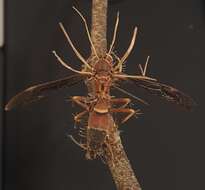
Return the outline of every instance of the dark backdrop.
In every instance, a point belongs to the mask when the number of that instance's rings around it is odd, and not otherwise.
[[[121,56],[128,46],[132,31],[136,24],[139,28],[139,32],[136,45],[126,64],[126,72],[134,74],[137,69],[137,64],[145,62],[147,54],[151,56],[151,60],[148,70],[149,74],[190,94],[198,104],[194,112],[185,112],[181,109],[158,99],[139,92],[152,105],[147,108],[135,102],[134,108],[141,108],[144,113],[139,119],[131,119],[125,124],[121,126],[123,143],[133,167],[144,190],[200,190],[205,189],[203,173],[204,173],[204,124],[203,111],[205,91],[204,86],[204,64],[205,58],[204,54],[205,42],[205,9],[203,0],[125,0],[123,1],[113,1],[109,8],[108,19],[108,39],[110,43],[117,10],[120,10],[120,23],[116,46],[117,53]],[[72,95],[85,95],[85,88],[82,84],[55,94],[47,99],[24,108],[18,109],[7,113],[4,129],[5,138],[4,171],[4,190],[76,190],[115,189],[114,185],[107,167],[99,161],[86,161],[83,152],[65,136],[73,127],[72,113],[76,112],[78,108],[72,108],[70,103],[64,99]],[[60,0],[56,1],[44,0],[24,0],[18,1],[6,0],[6,75],[5,79],[6,89],[6,101],[21,90],[29,86],[43,82],[60,78],[72,74],[58,63],[51,52],[55,48],[73,67],[79,68],[81,64],[67,44],[63,35],[58,26],[58,21],[63,21],[71,37],[84,56],[89,56],[89,43],[81,20],[71,8],[73,4],[82,11],[90,23],[90,17],[91,5],[90,1],[78,0]],[[125,88],[138,96],[138,90],[129,85]]]
[[[4,48],[0,49],[0,190],[2,186],[1,184],[2,184],[3,175],[2,177],[3,171],[3,136],[4,138],[3,131],[3,87],[4,89],[3,80],[3,72],[4,56],[3,49]]]

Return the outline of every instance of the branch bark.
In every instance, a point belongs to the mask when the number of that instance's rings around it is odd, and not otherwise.
[[[109,146],[109,151],[107,146],[107,148],[105,148],[105,153],[104,157],[106,158],[106,161],[112,175],[114,181],[118,190],[141,190],[140,186],[128,159],[121,142],[120,136],[118,131],[117,131],[113,133],[113,137],[110,139],[114,139],[114,141],[110,142],[108,142]],[[107,52],[107,39],[106,35],[107,29],[107,14],[108,0],[93,0],[92,7],[92,17],[91,36],[92,40],[97,52],[98,56],[104,56]],[[91,59],[94,55],[94,52],[92,50],[91,57]],[[93,88],[88,86],[88,89]],[[110,152],[112,152],[112,155],[110,155]],[[88,91],[92,92],[92,90]],[[115,142],[114,144],[112,143]]]
[[[91,34],[91,38],[96,49],[98,55],[101,56],[105,55],[107,51],[107,39],[106,35],[107,31],[107,13],[108,1],[106,0],[93,0],[92,5],[92,19]],[[92,50],[92,55],[94,55],[94,53]]]
[[[116,131],[113,135],[114,140],[115,138],[116,143],[114,144],[110,144],[111,151],[113,155],[112,156],[111,158],[110,154],[110,150],[105,150],[105,157],[107,158],[106,160],[108,165],[114,181],[118,190],[141,190],[140,184],[135,176],[135,175],[130,163],[123,146],[118,131]]]

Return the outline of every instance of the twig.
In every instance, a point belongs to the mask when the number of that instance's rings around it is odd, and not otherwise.
[[[111,150],[105,150],[105,156],[107,159],[107,163],[111,172],[112,176],[117,188],[117,190],[141,190],[140,184],[135,176],[134,172],[132,169],[131,165],[123,147],[118,131],[116,131],[113,135],[113,137],[116,141],[116,143],[111,145],[110,147],[113,155],[111,156],[113,157],[112,159],[109,155],[109,151]]]
[[[129,161],[125,152],[123,146],[121,142],[120,136],[118,131],[117,131],[113,133],[112,142],[110,142],[108,147],[106,147],[104,152],[107,164],[109,168],[112,175],[114,181],[118,190],[141,190],[140,186],[137,179],[136,178]],[[107,28],[107,11],[108,1],[106,0],[93,0],[92,7],[92,17],[91,38],[97,53],[100,56],[104,56],[107,52],[107,40],[106,36]],[[96,53],[92,51],[91,56],[91,66],[92,64],[92,58],[95,54]],[[88,89],[93,87],[91,87],[89,85]],[[115,143],[113,145],[113,138]],[[110,155],[110,152],[112,152],[112,155]]]
[[[100,56],[102,56],[106,54],[107,52],[107,39],[106,35],[107,29],[107,11],[108,1],[106,0],[93,0],[92,5],[92,18],[91,35],[92,41],[96,49],[97,54]],[[94,53],[92,50],[92,55],[94,55]]]

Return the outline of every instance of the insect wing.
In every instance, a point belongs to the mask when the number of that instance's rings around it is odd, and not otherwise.
[[[30,87],[19,93],[11,99],[5,107],[6,112],[7,111],[12,109],[13,108],[31,103],[35,101],[37,101],[45,97],[46,97],[46,93],[48,93],[52,91],[57,90],[64,87],[68,87],[76,84],[80,82],[84,79],[84,76],[80,75],[81,74],[77,74],[75,75],[71,75],[71,76],[60,79],[53,81],[48,82],[40,84]]]
[[[131,79],[137,86],[142,88],[150,92],[151,94],[159,96],[169,101],[177,104],[187,109],[187,110],[191,110],[196,104],[191,97],[187,95],[175,88],[168,85],[166,85],[156,81],[153,81],[145,79]]]

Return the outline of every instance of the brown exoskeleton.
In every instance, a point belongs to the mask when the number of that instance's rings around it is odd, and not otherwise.
[[[94,159],[98,156],[103,155],[105,145],[108,149],[111,144],[115,143],[112,137],[117,130],[117,126],[113,117],[113,113],[123,113],[126,115],[121,119],[121,123],[125,122],[134,115],[140,114],[139,110],[135,110],[127,107],[131,100],[128,98],[115,98],[111,96],[110,91],[112,87],[146,104],[146,102],[115,85],[118,82],[128,80],[140,87],[147,90],[153,94],[160,96],[170,101],[180,105],[188,109],[190,109],[194,104],[193,100],[188,96],[173,87],[160,83],[156,79],[145,76],[149,57],[148,58],[144,68],[140,64],[139,66],[141,73],[140,75],[127,75],[122,72],[122,66],[130,54],[134,46],[138,29],[135,26],[131,42],[125,54],[120,58],[113,53],[113,47],[115,42],[119,19],[119,15],[118,13],[114,31],[113,39],[108,52],[102,56],[98,55],[92,42],[91,38],[85,18],[82,15],[78,10],[74,8],[81,17],[83,19],[90,43],[93,51],[95,55],[86,60],[74,46],[63,25],[60,22],[60,26],[67,40],[77,56],[83,64],[82,70],[76,70],[63,61],[61,57],[54,51],[53,52],[59,63],[76,74],[65,78],[37,85],[29,88],[18,94],[10,100],[4,109],[9,110],[16,106],[35,101],[45,97],[44,93],[49,91],[58,89],[66,86],[70,86],[84,80],[88,88],[88,96],[76,96],[72,97],[72,101],[73,101],[84,109],[83,111],[74,116],[74,120],[79,123],[85,115],[88,114],[87,124],[84,128],[84,133],[82,134],[85,139],[85,143],[80,143],[71,136],[72,140],[81,147],[87,151],[86,156],[87,159]],[[112,155],[111,150],[110,153]]]
[[[88,97],[75,96],[71,99],[86,110],[76,115],[74,118],[76,122],[81,121],[81,118],[87,113],[89,113],[88,120],[88,124],[85,128],[84,136],[86,140],[86,144],[81,144],[76,141],[73,137],[71,137],[78,145],[87,150],[86,159],[93,159],[99,156],[103,155],[103,146],[107,146],[109,148],[110,143],[114,143],[112,140],[112,135],[117,129],[116,125],[113,118],[112,113],[118,112],[122,112],[127,114],[122,122],[126,121],[135,113],[137,112],[132,109],[125,108],[130,101],[130,99],[126,98],[113,98],[110,94],[110,90],[113,84],[113,74],[115,73],[115,69],[113,66],[113,60],[110,55],[106,55],[104,58],[100,58],[93,66],[92,76],[88,77],[86,81],[87,85],[91,87],[91,90]],[[122,106],[119,108],[113,108],[113,104],[119,104]]]

